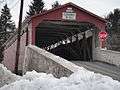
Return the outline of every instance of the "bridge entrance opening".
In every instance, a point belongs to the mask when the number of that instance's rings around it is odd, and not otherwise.
[[[91,29],[93,29],[93,25],[89,23],[82,22],[70,21],[53,21],[45,20],[36,27],[36,38],[35,45],[48,51],[52,53],[68,60],[79,60],[88,61],[92,60],[92,34]]]

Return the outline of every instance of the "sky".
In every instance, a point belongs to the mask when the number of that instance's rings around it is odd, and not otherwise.
[[[109,14],[109,12],[114,10],[116,8],[120,8],[120,0],[57,0],[58,1],[60,2],[58,3],[64,4],[70,2],[71,2],[91,12],[99,16],[104,17],[108,14]],[[12,16],[12,20],[14,20],[16,24],[16,26],[18,25],[19,15],[20,0],[0,0],[0,10],[4,4],[7,3],[9,8],[10,8]],[[23,21],[26,15],[26,11],[30,10],[29,9],[30,2],[32,2],[32,0],[24,0],[24,4],[23,17]],[[45,8],[48,9],[50,9],[52,4],[56,1],[56,0],[43,0],[45,4]],[[4,3],[1,3],[1,1],[4,1]]]

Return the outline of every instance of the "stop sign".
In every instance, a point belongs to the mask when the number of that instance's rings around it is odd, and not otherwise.
[[[99,31],[98,37],[99,35],[100,43],[101,48],[105,48],[105,42],[108,35],[107,32],[103,31],[101,31],[100,33]]]
[[[99,35],[98,35],[100,39],[106,39],[108,35],[107,32],[103,31],[99,32]]]

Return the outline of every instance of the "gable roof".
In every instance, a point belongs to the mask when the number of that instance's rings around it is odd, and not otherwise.
[[[88,14],[92,16],[93,17],[97,18],[102,21],[105,22],[107,21],[103,18],[95,14],[94,14],[91,12],[81,7],[77,6],[77,5],[70,2],[71,3],[69,3],[62,5],[59,6],[55,8],[51,9],[48,10],[42,13],[38,14],[32,16],[31,19],[35,17],[41,16],[49,13],[57,10],[65,7],[70,5]]]

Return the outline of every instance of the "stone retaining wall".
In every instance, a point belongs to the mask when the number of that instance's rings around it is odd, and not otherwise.
[[[71,74],[79,69],[83,69],[78,66],[60,57],[46,51],[35,46],[29,45],[26,49],[25,60],[24,58],[23,73],[25,73],[27,71],[36,70],[34,71],[41,72],[50,73],[54,75],[55,77],[59,78],[64,76],[68,76],[71,75]]]
[[[109,50],[103,50],[96,48],[94,52],[94,56],[93,54],[94,58],[94,60],[97,60],[109,63],[117,66],[120,67],[120,52]]]

